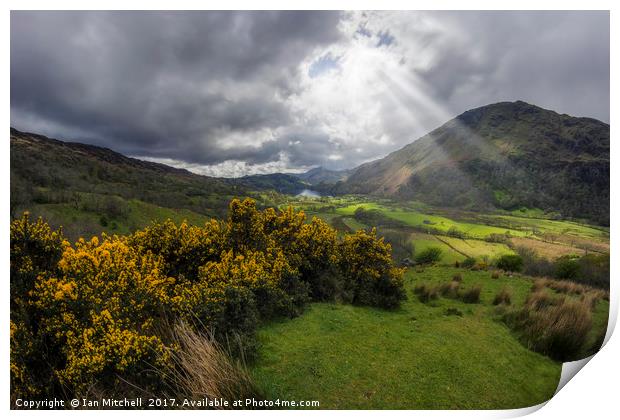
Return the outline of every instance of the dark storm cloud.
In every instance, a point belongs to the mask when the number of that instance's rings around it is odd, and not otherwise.
[[[49,134],[89,140],[129,154],[167,157],[204,163],[214,163],[233,158],[251,158],[256,161],[273,157],[273,140],[265,148],[239,147],[223,148],[216,145],[218,137],[228,132],[252,132],[261,128],[286,125],[291,117],[278,98],[285,97],[296,90],[297,64],[315,47],[338,40],[338,13],[264,12],[147,12],[12,12],[11,21],[11,120],[18,128],[45,131]]]
[[[538,12],[448,12],[435,14],[449,26],[460,29],[461,42],[447,45],[437,61],[424,75],[429,85],[435,87],[435,92],[441,102],[448,104],[455,112],[493,102],[520,99],[544,107],[578,116],[590,116],[609,123],[610,67],[610,51],[609,12],[576,12],[542,11]]]
[[[164,159],[189,164],[219,166],[205,173],[243,174],[251,166],[301,168],[319,165],[344,169],[384,155],[412,141],[465,110],[495,102],[519,99],[557,111],[609,121],[609,14],[605,12],[395,12],[342,13],[336,12],[11,12],[11,124],[17,128],[68,140],[82,141],[108,147],[129,155]],[[396,78],[383,61],[397,63],[403,77]],[[230,170],[217,165],[232,161]]]

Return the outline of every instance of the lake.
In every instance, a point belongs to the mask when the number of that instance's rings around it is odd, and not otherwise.
[[[303,189],[298,195],[297,193],[297,197],[318,198],[322,196],[321,195],[320,193],[312,190],[307,189]]]

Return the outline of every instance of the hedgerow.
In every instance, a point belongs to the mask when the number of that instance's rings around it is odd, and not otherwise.
[[[319,219],[307,222],[304,213],[292,210],[257,209],[254,200],[231,201],[227,221],[210,220],[203,226],[177,225],[171,221],[153,224],[128,236],[101,236],[71,244],[40,219],[32,222],[27,214],[11,223],[11,391],[13,397],[78,396],[87,394],[95,388],[109,393],[124,389],[171,393],[166,379],[179,363],[178,351],[185,346],[175,340],[174,325],[191,325],[200,334],[208,334],[226,347],[234,340],[245,354],[253,352],[255,328],[262,321],[278,317],[298,316],[310,301],[327,300],[395,309],[405,297],[401,270],[392,266],[391,246],[376,236],[376,230],[358,232],[339,239],[335,230]]]

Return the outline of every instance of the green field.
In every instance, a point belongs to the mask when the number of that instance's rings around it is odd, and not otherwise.
[[[491,261],[502,255],[515,253],[507,246],[500,243],[493,243],[480,240],[470,239],[462,239],[441,235],[432,235],[421,233],[412,233],[411,240],[415,247],[415,254],[429,247],[436,247],[442,249],[441,263],[451,265],[457,261],[461,261],[467,257],[472,257],[478,259],[487,258]]]
[[[415,248],[414,253],[418,253],[430,247],[435,247],[442,250],[441,258],[440,262],[447,265],[451,265],[455,263],[455,261],[461,261],[466,257],[432,235],[421,233],[412,233],[411,238]]]
[[[420,273],[410,270],[406,277],[408,299],[399,310],[393,311],[326,303],[314,304],[299,318],[269,324],[259,331],[261,347],[258,360],[251,369],[254,378],[270,399],[319,400],[322,409],[495,409],[531,406],[547,400],[553,395],[559,380],[561,364],[537,353],[527,350],[498,318],[491,303],[498,290],[506,284],[513,291],[513,305],[522,304],[533,282],[528,278],[503,276],[492,280],[488,271],[476,272],[443,267],[430,267]],[[412,291],[415,284],[421,282],[436,284],[450,280],[457,271],[463,276],[463,286],[482,285],[481,304],[466,304],[456,300],[441,298],[428,304],[421,303]],[[599,330],[605,326],[608,302],[601,301],[594,312],[595,329]],[[462,311],[462,316],[445,314],[448,307]]]
[[[385,199],[376,199],[370,200],[366,197],[353,196],[335,197],[287,202],[297,208],[306,211],[309,216],[318,216],[330,221],[337,215],[347,228],[353,231],[368,227],[354,217],[356,209],[360,208],[377,211],[388,220],[403,224],[403,228],[409,228],[415,231],[411,237],[417,253],[430,245],[442,249],[442,263],[451,264],[468,256],[493,259],[501,255],[515,252],[504,244],[484,241],[494,234],[503,236],[507,234],[516,238],[526,238],[536,241],[535,249],[551,242],[557,245],[573,247],[577,244],[602,253],[609,247],[609,229],[571,221],[544,218],[545,214],[539,209],[523,209],[509,213],[479,213],[432,208],[419,202],[398,202]],[[456,229],[465,239],[450,237],[450,231]]]
[[[388,217],[406,224],[407,225],[418,228],[446,232],[451,228],[455,228],[471,237],[482,239],[491,234],[502,234],[509,233],[514,236],[527,236],[529,232],[498,226],[489,225],[481,223],[474,223],[456,220],[436,214],[425,213],[411,209],[383,205],[373,202],[362,202],[338,208],[336,210],[339,214],[348,215],[353,215],[357,208],[361,207],[367,210],[377,210]]]
[[[440,238],[462,253],[475,258],[481,258],[485,256],[489,257],[490,259],[494,259],[502,255],[514,253],[509,247],[501,243],[493,243],[480,240],[454,238],[445,236]]]

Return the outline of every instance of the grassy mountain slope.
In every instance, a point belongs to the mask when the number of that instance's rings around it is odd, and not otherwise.
[[[98,234],[103,230],[113,233],[126,233],[155,219],[187,219],[197,223],[204,218],[224,215],[229,201],[235,196],[252,196],[252,187],[229,180],[202,176],[180,169],[127,157],[108,149],[84,144],[63,142],[38,135],[11,129],[10,151],[11,171],[11,212],[13,217],[25,209],[44,216],[54,225],[62,225],[67,229],[76,230],[66,232],[70,237]]]
[[[338,193],[358,193],[419,200],[436,205],[469,208],[497,208],[512,209],[526,207],[560,212],[563,217],[587,218],[600,224],[609,224],[609,125],[593,119],[562,115],[520,101],[493,104],[465,112],[432,132],[382,159],[362,165],[344,182],[338,184],[333,190]]]

